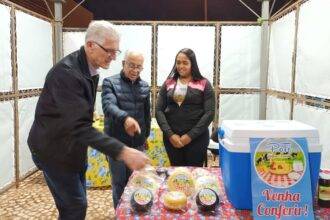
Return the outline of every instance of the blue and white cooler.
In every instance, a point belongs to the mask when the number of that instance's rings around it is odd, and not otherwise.
[[[313,196],[314,197],[317,185],[319,173],[322,147],[319,142],[318,130],[315,128],[297,121],[285,120],[224,120],[218,132],[219,136],[219,142],[220,166],[222,171],[222,175],[226,193],[229,200],[236,209],[252,209],[251,176],[250,149],[249,138],[297,138],[306,137],[308,144],[311,184]]]

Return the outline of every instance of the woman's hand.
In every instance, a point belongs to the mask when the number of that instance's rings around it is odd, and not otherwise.
[[[180,148],[184,146],[185,145],[181,142],[180,138],[181,139],[179,135],[176,134],[172,135],[169,139],[169,140],[174,147],[176,148]]]
[[[190,135],[185,134],[179,138],[181,139],[180,140],[181,142],[184,146],[189,144],[192,140],[189,136]]]

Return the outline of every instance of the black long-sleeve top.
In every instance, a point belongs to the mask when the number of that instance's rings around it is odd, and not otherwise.
[[[174,79],[167,79],[162,86],[158,96],[156,108],[156,118],[159,125],[165,136],[168,138],[174,134],[182,135],[187,134],[190,138],[194,139],[207,130],[214,117],[215,100],[213,88],[207,79],[189,81],[186,95],[183,102],[180,106],[174,101],[173,97],[177,81]]]

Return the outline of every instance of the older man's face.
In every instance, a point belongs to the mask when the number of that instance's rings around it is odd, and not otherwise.
[[[124,75],[132,81],[135,81],[140,75],[140,73],[143,69],[144,58],[143,57],[141,54],[131,53],[130,53],[123,62],[123,69]]]
[[[98,68],[100,67],[104,69],[108,69],[110,64],[112,60],[116,60],[116,57],[119,50],[119,40],[117,39],[110,38],[106,38],[102,45],[97,42],[89,42],[91,45],[91,56],[94,67]]]

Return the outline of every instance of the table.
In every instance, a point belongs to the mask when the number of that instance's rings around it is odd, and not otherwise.
[[[236,210],[230,203],[227,198],[225,194],[224,186],[222,180],[221,172],[220,168],[204,168],[212,173],[217,176],[220,184],[220,196],[223,200],[223,204],[219,207],[215,216],[204,216],[199,213],[196,208],[189,208],[186,212],[176,213],[168,211],[165,209],[159,199],[163,191],[164,183],[160,186],[160,189],[156,193],[157,195],[153,205],[149,214],[147,215],[138,215],[133,212],[130,207],[129,201],[122,199],[116,211],[116,215],[117,219],[121,220],[132,219],[136,220],[151,219],[159,220],[178,219],[184,220],[187,219],[203,219],[207,220],[216,219],[229,219],[231,220],[242,219],[246,220],[253,219],[251,211],[245,210]],[[330,208],[320,208],[315,203],[314,209],[315,219],[330,220]],[[168,168],[173,170],[173,167]],[[126,185],[129,186],[130,182]]]
[[[86,186],[89,187],[106,187],[111,186],[111,174],[109,170],[109,165],[105,155],[97,150],[90,147],[89,146],[87,156],[88,154],[88,166],[86,172]],[[98,119],[93,123],[93,127],[94,127],[101,132],[103,132],[104,125],[104,121],[102,117]]]
[[[163,139],[163,134],[160,128],[157,123],[155,118],[154,117],[151,121],[151,127],[150,134],[147,140],[148,148],[146,152],[146,153],[150,159],[153,166],[163,166],[167,167],[170,166],[169,158],[168,157],[164,146]]]

